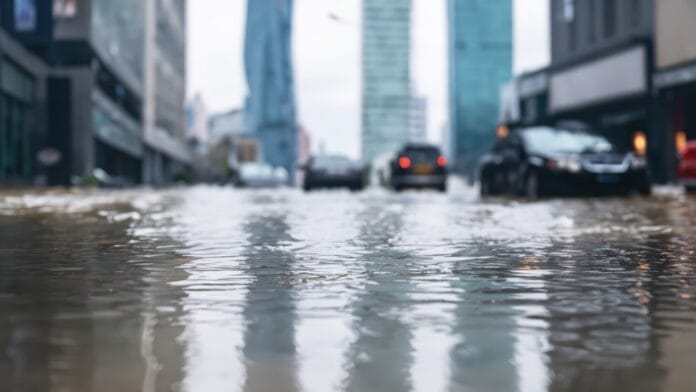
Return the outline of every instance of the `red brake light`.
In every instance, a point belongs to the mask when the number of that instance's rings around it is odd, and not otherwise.
[[[445,167],[447,164],[447,158],[443,156],[439,156],[437,160],[437,165],[440,167]]]
[[[409,169],[411,166],[411,162],[410,158],[406,157],[400,157],[399,160],[399,167],[402,169]]]

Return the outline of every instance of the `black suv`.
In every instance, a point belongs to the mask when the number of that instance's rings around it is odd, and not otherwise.
[[[445,193],[447,186],[447,159],[436,146],[424,144],[408,144],[399,150],[394,158],[390,163],[390,184],[394,190],[399,191],[409,188],[433,188]]]

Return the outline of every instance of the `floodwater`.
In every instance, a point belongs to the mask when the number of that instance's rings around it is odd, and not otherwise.
[[[651,198],[610,198],[529,202],[500,199],[480,201],[473,190],[459,185],[446,195],[426,192],[395,194],[377,189],[358,194],[328,191],[306,195],[296,190],[241,191],[230,188],[202,187],[162,190],[0,193],[0,390],[17,391],[431,391],[696,391],[696,199],[669,190]]]

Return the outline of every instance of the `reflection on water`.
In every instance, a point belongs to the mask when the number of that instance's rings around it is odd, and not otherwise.
[[[8,390],[97,390],[101,391],[218,390],[268,391],[383,390],[696,390],[691,364],[696,351],[696,199],[676,194],[663,194],[651,199],[554,200],[532,204],[503,200],[479,202],[470,189],[460,188],[447,195],[428,193],[391,194],[373,189],[363,194],[328,192],[305,195],[295,191],[247,191],[203,187],[164,191],[78,192],[0,195],[0,379]]]

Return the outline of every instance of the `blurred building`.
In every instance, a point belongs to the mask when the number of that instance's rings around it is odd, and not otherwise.
[[[300,124],[298,127],[298,165],[301,166],[307,163],[311,156],[311,137],[304,126]]]
[[[186,172],[191,163],[191,156],[186,144],[186,118],[185,107],[187,74],[186,69],[187,32],[186,25],[187,0],[145,0],[144,5],[145,9],[144,84],[144,111],[143,115],[145,152],[143,166],[143,175],[145,183],[158,184],[166,183]],[[117,2],[122,8],[124,3]]]
[[[655,65],[654,86],[661,115],[656,122],[658,128],[665,133],[662,153],[664,157],[668,180],[675,179],[675,166],[674,151],[680,152],[687,140],[696,140],[696,113],[693,109],[696,105],[696,35],[696,2],[687,0],[674,0],[670,1],[655,1]]]
[[[45,87],[45,111],[31,118],[48,124],[43,141],[36,145],[44,158],[60,158],[46,169],[48,184],[69,184],[91,175],[95,169],[99,168],[127,183],[153,182],[160,183],[170,181],[175,167],[185,167],[190,161],[184,138],[185,126],[184,115],[185,57],[184,0],[85,0],[81,1],[59,0],[39,0],[33,1],[10,0],[2,2],[3,24],[14,39],[46,64]],[[152,123],[168,130],[165,137],[151,137]],[[151,170],[150,157],[159,153],[165,163]],[[167,81],[161,81],[157,90],[161,97],[155,96],[156,78],[167,74]],[[170,23],[179,27],[178,35],[169,28]],[[36,17],[28,10],[36,7]],[[19,15],[22,20],[18,22],[12,18]],[[168,50],[175,45],[179,50]]]
[[[548,117],[555,120],[580,120],[599,130],[621,147],[631,148],[634,135],[644,133],[648,135],[649,148],[648,155],[653,175],[657,181],[665,181],[664,153],[665,143],[663,132],[655,127],[658,114],[652,96],[654,4],[659,3],[652,0],[588,0],[584,1],[551,1],[551,66],[548,82]]]
[[[250,136],[260,139],[264,161],[274,166],[284,167],[290,173],[294,173],[297,161],[297,127],[291,40],[292,28],[293,0],[248,0],[247,11],[245,46],[245,67],[249,93],[246,105],[246,125]]]
[[[373,0],[363,1],[362,46],[362,157],[367,163],[381,155],[394,152],[409,140],[411,112],[410,54],[411,44],[411,0]]]
[[[552,70],[549,81],[549,113],[555,117],[570,117],[587,121],[610,133],[617,143],[630,145],[631,133],[648,128],[649,108],[646,102],[650,87],[650,59],[653,24],[652,0],[635,0],[629,1],[603,0],[587,1],[555,1],[551,3],[551,64]]]
[[[411,99],[411,105],[409,125],[409,141],[417,143],[425,143],[427,140],[427,121],[428,105],[427,98],[423,96],[413,96]]]
[[[203,99],[200,94],[196,94],[193,99],[188,102],[186,106],[186,112],[187,132],[186,136],[189,143],[198,146],[203,145],[207,142],[209,135],[209,116],[207,107]]]
[[[455,169],[461,172],[470,172],[474,169],[479,156],[489,148],[494,138],[494,132],[498,119],[499,87],[510,79],[512,72],[512,0],[448,0],[448,15],[449,37],[448,41],[449,63],[449,97],[451,158]]]
[[[56,149],[48,150],[46,111],[46,95],[47,67],[40,58],[29,51],[21,44],[21,40],[38,41],[50,41],[52,23],[51,10],[44,4],[29,10],[25,15],[15,14],[12,1],[3,1],[0,6],[0,183],[15,183],[20,184],[45,183],[49,166],[57,164],[62,158]],[[43,157],[44,165],[39,161],[38,157]]]
[[[209,120],[208,126],[209,130],[209,136],[207,144],[208,154],[208,160],[211,164],[213,177],[230,180],[238,170],[241,163],[258,162],[263,159],[263,148],[259,140],[256,136],[249,133],[249,129],[246,123],[246,111],[242,109],[233,109],[228,111],[212,115]]]

